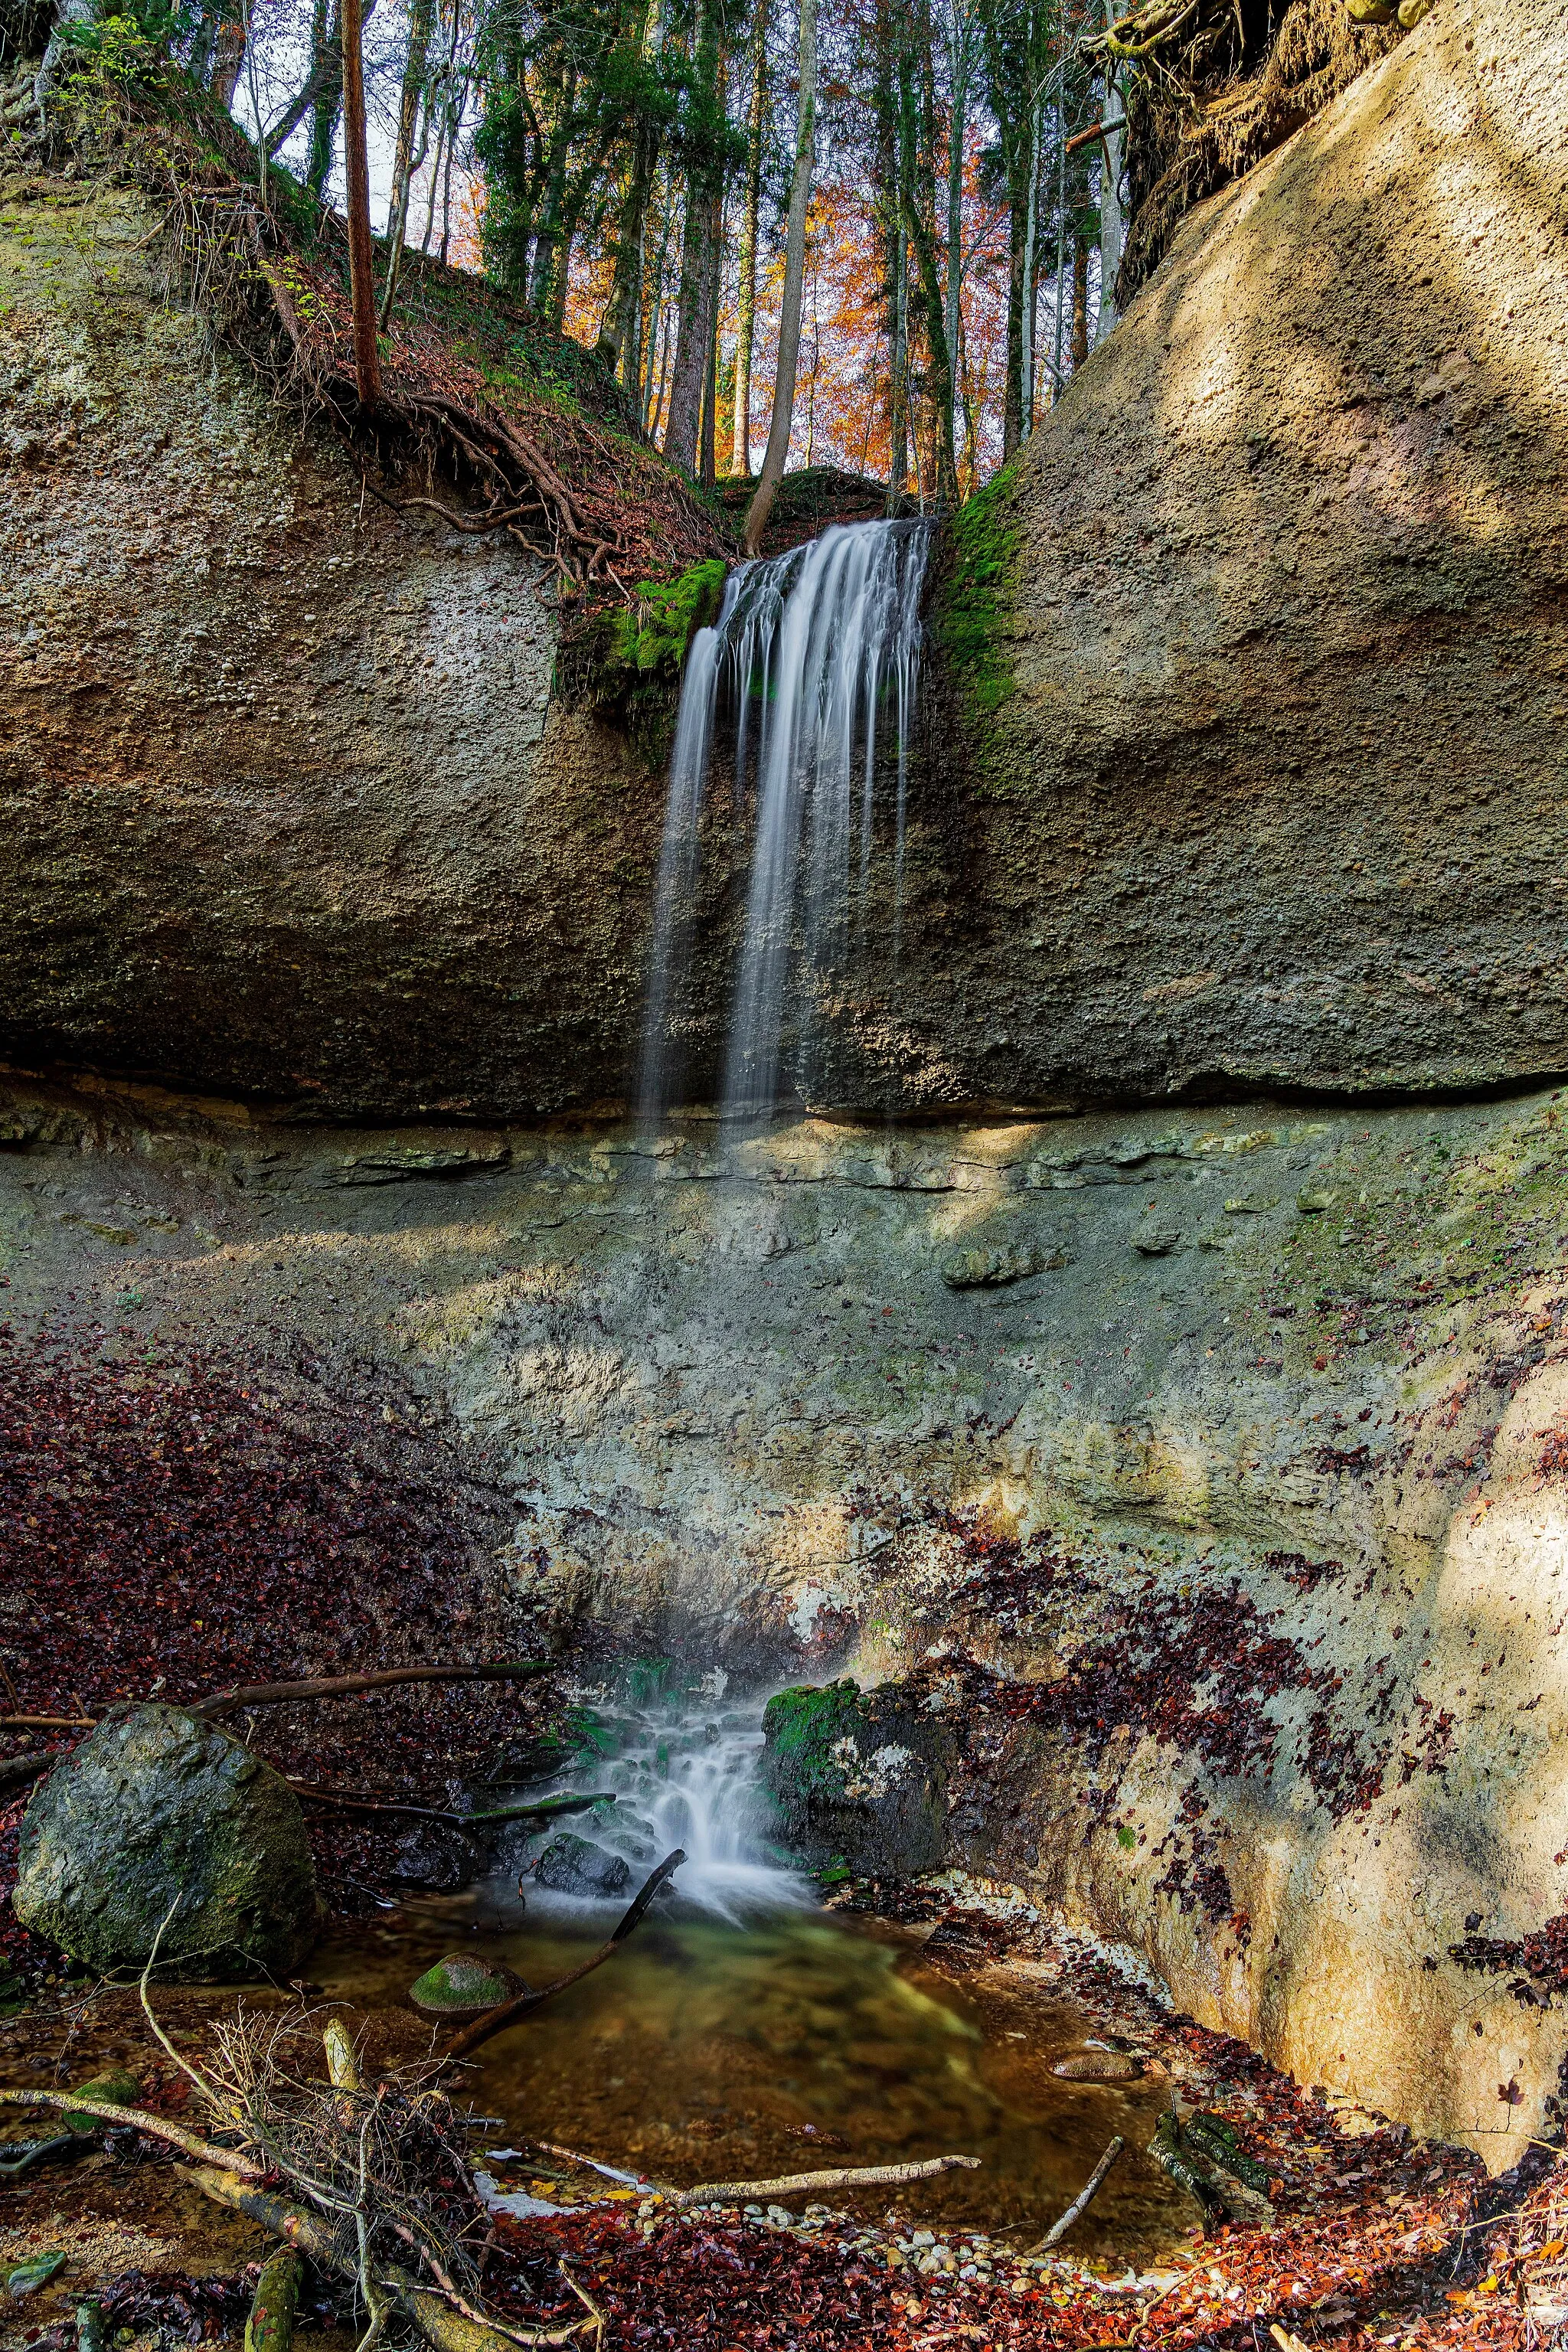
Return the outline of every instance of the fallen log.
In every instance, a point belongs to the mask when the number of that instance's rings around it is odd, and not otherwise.
[[[548,2330],[489,2324],[454,2307],[396,2265],[375,2264],[375,2284],[387,2288],[436,2352],[508,2352],[509,2347],[564,2347],[593,2323],[582,2320],[568,2327]],[[267,2190],[247,2187],[227,2176],[197,2165],[182,2176],[210,2198],[239,2212],[323,2267],[357,2282],[360,2267],[322,2218]]]
[[[911,2163],[864,2168],[843,2168],[758,2180],[705,2183],[679,2193],[675,2201],[682,2209],[700,2204],[727,2204],[803,2194],[812,2190],[903,2184],[931,2179],[956,2168],[981,2168],[983,2159],[971,2155],[948,2155]]]
[[[454,1826],[551,1817],[584,1811],[599,1803],[616,1803],[613,1791],[552,1798],[525,1805],[463,1813],[330,1790],[291,1778],[287,1784],[304,1800],[334,1805],[344,1810],[389,1812],[438,1821]]]
[[[199,2162],[217,2168],[244,2181],[266,2179],[269,2167],[237,2150],[215,2147],[162,2116],[131,2106],[90,2100],[78,2094],[31,2089],[0,2088],[0,2103],[16,2105],[56,2107],[91,2116],[119,2127],[128,2127],[168,2143]]]

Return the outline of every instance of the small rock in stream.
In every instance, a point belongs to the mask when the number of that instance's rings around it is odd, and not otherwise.
[[[631,1872],[625,1859],[574,1833],[567,1832],[554,1839],[541,1853],[533,1870],[539,1884],[550,1889],[571,1894],[611,1895],[618,1894],[627,1885]]]
[[[505,1965],[487,1961],[468,1952],[447,1955],[419,1977],[410,1989],[409,1999],[423,2013],[451,2018],[479,2015],[529,1990],[523,1979]]]

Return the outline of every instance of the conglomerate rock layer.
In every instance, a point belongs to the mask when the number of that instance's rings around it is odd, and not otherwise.
[[[1560,770],[1568,688],[1568,11],[1515,0],[1442,0],[1413,35],[1254,173],[1193,215],[1128,316],[1075,378],[1010,475],[937,549],[927,698],[910,785],[902,920],[893,919],[891,839],[879,837],[865,948],[824,992],[814,1100],[849,1107],[1064,1106],[1258,1086],[1406,1091],[1540,1076],[1568,1068],[1568,806]],[[37,179],[0,184],[1,829],[0,1050],[26,1066],[78,1066],[375,1118],[450,1108],[504,1118],[626,1099],[633,1083],[664,782],[556,672],[558,618],[547,583],[520,551],[388,511],[373,467],[325,430],[308,433],[161,290],[154,208],[124,191]],[[719,791],[710,806],[690,985],[680,999],[691,1100],[715,1085],[749,847],[749,820]]]
[[[949,1856],[1133,1948],[1199,2020],[1245,2036],[1300,2080],[1512,2161],[1558,2095],[1568,1947],[1568,1103],[1551,1091],[1478,1107],[1321,1110],[1263,1100],[1223,1110],[907,1129],[808,1120],[735,1146],[696,1120],[651,1144],[622,1125],[334,1131],[266,1124],[234,1106],[32,1091],[0,1117],[0,1270],[13,1348],[81,1354],[103,1379],[171,1383],[157,1441],[173,1460],[184,1364],[214,1349],[244,1367],[255,1413],[304,1361],[321,1394],[382,1395],[388,1417],[470,1464],[493,1494],[493,1568],[520,1624],[606,1627],[633,1650],[790,1682],[897,1679],[944,1751]],[[12,1465],[2,1533],[17,1558],[68,1533],[50,1457]],[[207,1386],[195,1380],[187,1477],[208,1478]],[[112,1485],[74,1506],[89,1548],[117,1508]],[[24,1674],[29,1626],[0,1602],[0,1651]]]

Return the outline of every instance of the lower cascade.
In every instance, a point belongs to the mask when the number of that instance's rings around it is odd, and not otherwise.
[[[900,520],[837,527],[782,555],[741,565],[729,577],[717,623],[698,632],[688,657],[671,764],[643,1037],[640,1114],[657,1120],[679,1080],[679,1039],[714,740],[721,710],[732,719],[734,793],[756,797],[752,856],[723,1071],[722,1108],[727,1118],[766,1117],[786,1080],[809,1081],[810,1003],[845,967],[864,930],[879,808],[891,798],[894,927],[900,921],[910,731],[922,634],[920,612],[931,525]],[[804,1066],[784,1070],[786,1008],[800,1008]]]

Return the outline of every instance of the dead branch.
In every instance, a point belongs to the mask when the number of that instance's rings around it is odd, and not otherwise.
[[[388,2286],[435,2352],[509,2352],[511,2346],[563,2347],[574,2341],[587,2324],[582,2321],[566,2329],[508,2331],[448,2307],[443,2300],[396,2266],[378,2264],[379,2284]],[[183,2176],[207,2196],[241,2213],[324,2267],[357,2280],[358,2263],[345,2252],[333,2231],[315,2214],[270,2192],[247,2187],[225,2174],[197,2166]]]
[[[37,1751],[0,1761],[0,1787],[11,1786],[36,1778],[61,1758],[68,1751],[57,1750]]]
[[[443,2057],[443,2068],[455,2064],[498,2032],[529,2014],[607,1961],[638,1925],[658,1890],[687,1857],[679,1848],[662,1861],[653,1872],[605,1944],[573,1970],[537,1991],[526,1991],[482,2014],[460,2032],[447,2046]]]
[[[330,1790],[292,1779],[287,1784],[305,1800],[354,1811],[393,1813],[433,1820],[461,1828],[473,1823],[503,1822],[518,1820],[541,1819],[585,1811],[599,1803],[616,1803],[614,1791],[554,1797],[529,1804],[463,1813]]]
[[[189,1706],[188,1713],[210,1722],[255,1706],[339,1696],[400,1685],[452,1681],[517,1681],[551,1672],[548,1663],[514,1661],[499,1664],[398,1667],[370,1673],[236,1687]]]
[[[166,2119],[138,2108],[95,2101],[73,2094],[36,2089],[0,2088],[0,2103],[27,2107],[50,2107],[87,2115],[116,2126],[132,2128],[151,2137],[162,2139],[200,2163],[209,2165],[245,2181],[265,2179],[269,2167],[241,2152],[214,2146]]]
[[[96,1719],[83,1717],[68,1717],[37,1715],[16,1715],[7,1717],[0,1717],[0,1728],[72,1728],[76,1727],[89,1728],[94,1727]]]
[[[752,2202],[763,2197],[795,2196],[812,2190],[902,2184],[930,2179],[956,2168],[981,2168],[982,2159],[968,2155],[948,2155],[927,2160],[883,2167],[837,2168],[759,2180],[705,2183],[679,2193],[675,2202],[681,2208],[700,2204]]]
[[[1115,2136],[1111,2140],[1079,2196],[1058,2219],[1037,2244],[1028,2250],[1029,2256],[1040,2254],[1055,2247],[1079,2218],[1092,2200],[1123,2148],[1124,2141],[1121,2136]]]

